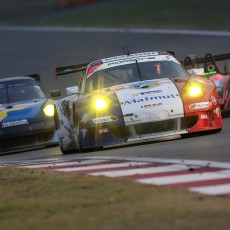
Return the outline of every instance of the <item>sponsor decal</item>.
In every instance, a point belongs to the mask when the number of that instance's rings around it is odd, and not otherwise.
[[[207,119],[208,117],[208,115],[206,114],[201,114],[201,119]]]
[[[162,103],[155,103],[153,104],[148,104],[141,106],[141,108],[148,109],[149,108],[161,106],[164,104]]]
[[[133,96],[137,96],[141,95],[145,96],[143,95],[149,95],[158,93],[162,93],[162,90],[156,90],[152,91],[147,91],[134,94]]]
[[[212,95],[211,94],[211,99],[214,105],[217,105],[217,101],[215,97]]]
[[[2,123],[2,128],[5,128],[17,126],[25,125],[29,124],[28,120],[26,119],[21,119],[23,120],[19,120],[7,122]]]
[[[97,123],[95,124],[100,123],[104,123],[109,122],[116,121],[119,119],[115,116],[104,116],[106,117],[102,117],[94,118],[92,119],[93,123]]]
[[[89,68],[87,72],[87,74],[88,76],[97,71],[101,69],[102,69],[101,66],[103,64],[99,63],[96,63],[91,66]]]
[[[28,110],[26,111],[27,113],[29,109],[32,109],[28,107],[35,105],[34,104],[36,103],[32,102],[34,103],[29,103],[16,105],[12,108],[8,109],[5,109],[5,107],[2,108],[4,109],[0,111],[0,121],[1,121],[6,118],[9,114],[7,113],[11,112],[10,113],[14,112],[16,115],[17,111],[20,113],[24,112],[22,111],[25,110],[23,111]]]
[[[210,102],[203,102],[199,103],[191,104],[189,107],[190,110],[196,109],[209,108],[210,106]]]
[[[84,128],[82,129],[81,130],[83,140],[88,132],[88,130]]]
[[[152,87],[150,88],[155,87],[159,86],[159,82],[153,81],[150,82],[146,81],[142,81],[144,82],[139,83],[141,82],[134,84],[130,85],[129,88],[132,89],[147,88]]]
[[[105,93],[113,92],[125,89],[128,87],[125,88],[124,86],[114,86],[116,87],[112,87],[105,89]]]
[[[125,60],[120,60],[109,63],[108,62],[108,66],[120,65],[124,64],[135,63],[136,61],[136,59],[123,59]]]
[[[158,55],[158,53],[156,52],[146,52],[142,53],[130,54],[128,60],[130,60],[130,59],[136,61],[137,57],[138,59],[139,60],[143,60],[154,59],[157,57],[153,57],[150,55]],[[102,61],[113,61],[117,60],[116,61],[120,60],[125,59],[127,60],[127,55],[120,55],[122,56],[118,56],[106,58]],[[136,59],[133,59],[134,58]]]
[[[137,98],[129,99],[123,102],[121,102],[121,105],[125,105],[129,104],[127,105],[134,104],[144,102],[150,102],[156,100],[164,100],[171,99],[175,98],[179,96],[178,94],[174,95],[175,94],[170,94],[170,95],[154,96],[148,96],[141,98]]]
[[[103,129],[101,129],[97,132],[99,132],[99,134],[108,133],[109,132],[107,128]]]
[[[213,111],[219,118],[220,116],[220,110],[221,109],[217,108]]]
[[[82,124],[86,124],[88,119],[88,114],[84,114],[81,119],[80,123]]]
[[[147,88],[151,88],[159,86],[161,81],[166,80],[164,79],[159,79],[156,81],[144,81],[136,83],[129,84],[125,85],[121,85],[113,86],[103,90],[103,92],[108,93],[117,91],[126,89],[130,89],[130,90],[134,89]],[[162,90],[156,90],[156,93],[162,93]],[[102,90],[97,90],[99,91],[95,91],[98,92]],[[145,93],[144,91],[142,95]],[[138,95],[137,93],[136,97]],[[154,93],[153,91],[152,93]],[[146,93],[147,95],[147,92]]]

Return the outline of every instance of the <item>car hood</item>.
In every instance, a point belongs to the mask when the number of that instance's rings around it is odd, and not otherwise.
[[[8,104],[0,105],[0,122],[3,121],[11,120],[16,118],[18,119],[22,119],[26,118],[35,117],[40,113],[42,107],[47,101],[47,99],[37,99],[35,100],[31,100],[25,101],[18,103],[12,103]]]
[[[183,104],[181,99],[180,94],[175,84],[169,79],[165,78],[165,79],[146,81],[131,83],[110,88],[110,91],[114,91],[119,101],[124,118],[125,123],[129,124],[152,121],[155,120],[164,120],[176,118],[184,116],[184,111]]]

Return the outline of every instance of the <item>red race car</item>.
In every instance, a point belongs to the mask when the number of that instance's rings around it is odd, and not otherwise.
[[[198,75],[205,79],[207,79],[215,82],[219,99],[219,103],[223,114],[224,115],[228,114],[230,111],[230,73],[228,69],[228,65],[230,64],[230,53],[218,55],[213,56],[212,54],[208,53],[203,57],[205,58],[198,58],[194,55],[187,56],[182,62],[182,63],[190,74],[193,75]]]

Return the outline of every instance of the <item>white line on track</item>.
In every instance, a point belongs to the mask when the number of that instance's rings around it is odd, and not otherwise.
[[[188,30],[170,29],[166,29],[136,28],[113,28],[103,27],[105,28],[97,27],[48,27],[28,26],[0,26],[0,31],[7,31],[28,32],[69,32],[73,33],[82,32],[98,32],[115,33],[119,32],[119,31],[123,33],[129,33],[150,34],[169,34],[186,35],[190,35],[209,36],[223,36],[228,37],[230,36],[230,32],[228,31],[219,31],[197,30]]]

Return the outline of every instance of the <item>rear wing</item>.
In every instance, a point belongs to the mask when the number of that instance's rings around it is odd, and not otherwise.
[[[41,75],[34,73],[36,74],[27,74],[26,76],[30,77],[39,82],[41,81],[40,76]]]
[[[77,72],[81,72],[85,73],[85,72],[87,68],[87,65],[90,63],[85,63],[83,64],[73,65],[61,67],[58,67],[54,68],[54,72],[56,79],[57,77],[57,76],[69,74]]]
[[[209,53],[208,53],[203,57],[199,58],[195,55],[190,55],[186,57],[185,57],[183,61],[180,61],[183,66],[187,69],[189,70],[190,69],[203,67],[204,69],[204,73],[209,74],[218,73],[229,74],[229,70],[227,64],[226,65],[226,60],[230,60],[230,53],[223,54],[217,55],[213,55]],[[220,61],[224,61],[224,65],[222,69],[221,70],[220,66],[215,63]]]

